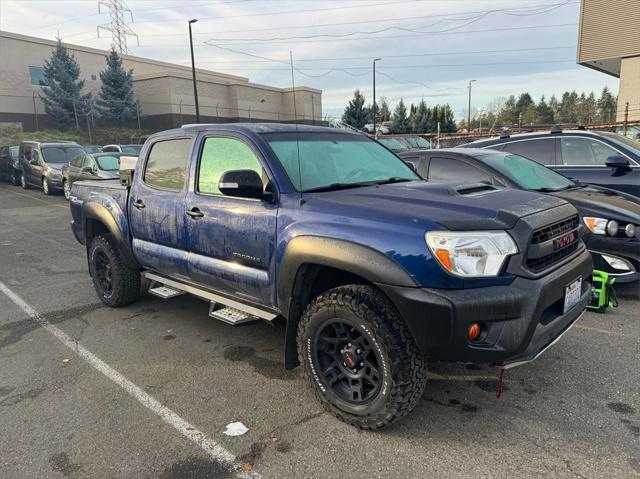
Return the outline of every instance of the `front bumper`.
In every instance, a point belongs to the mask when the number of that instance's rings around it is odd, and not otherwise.
[[[377,284],[389,296],[407,322],[412,333],[423,353],[430,359],[494,364],[511,363],[531,360],[563,334],[581,315],[591,298],[591,283],[592,261],[589,253],[585,249],[568,263],[537,279],[518,277],[509,285],[454,290],[409,288]],[[582,277],[582,288],[579,302],[564,315],[563,310],[565,286]],[[467,340],[468,327],[475,322],[482,323],[483,333],[477,341]]]
[[[49,184],[49,188],[51,191],[60,192],[63,190],[63,180],[62,176],[47,176],[46,178]]]
[[[605,236],[589,235],[585,239],[585,243],[592,254],[594,263],[594,268],[606,272],[615,277],[617,283],[627,283],[636,281],[640,279],[640,240],[637,238],[614,238]],[[602,256],[602,254],[622,259],[628,266],[628,270],[619,270],[612,267]]]

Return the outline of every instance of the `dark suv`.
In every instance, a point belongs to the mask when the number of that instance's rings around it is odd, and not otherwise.
[[[18,185],[20,180],[18,166],[18,146],[0,146],[0,179],[11,181],[14,185]]]
[[[575,130],[563,131],[555,126],[550,132],[521,134],[510,136],[506,133],[500,137],[476,141],[460,147],[490,148],[523,156],[534,160],[556,170],[564,175],[582,182],[600,185],[640,197],[640,142],[610,132]]]
[[[84,153],[83,147],[73,142],[47,142],[27,141],[21,143],[19,149],[19,165],[21,172],[21,184],[24,189],[35,186],[43,189],[44,193],[48,195],[62,191],[62,167],[67,164],[73,158]]]

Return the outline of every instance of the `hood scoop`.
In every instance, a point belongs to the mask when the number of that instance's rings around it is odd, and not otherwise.
[[[455,186],[449,189],[449,193],[453,195],[468,196],[477,196],[496,192],[500,190],[490,184],[478,182],[480,183],[467,183]]]

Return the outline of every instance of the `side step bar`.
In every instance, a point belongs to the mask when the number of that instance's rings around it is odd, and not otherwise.
[[[162,284],[164,286],[151,288],[148,292],[164,299],[168,299],[186,293],[194,295],[211,303],[209,315],[214,318],[234,325],[254,320],[258,318],[270,321],[279,316],[275,313],[254,307],[225,297],[197,287],[192,285],[183,283],[145,270],[143,274],[145,278],[151,281]],[[215,309],[216,304],[225,305],[220,309]]]

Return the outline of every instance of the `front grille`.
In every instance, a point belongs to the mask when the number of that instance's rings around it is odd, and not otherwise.
[[[531,240],[531,244],[539,244],[567,233],[578,227],[579,223],[578,216],[575,216],[549,226],[541,228],[535,231],[534,232]]]
[[[550,242],[557,238],[560,238],[573,231],[576,231],[575,240],[569,244],[542,256],[536,257],[527,257],[525,261],[526,268],[535,273],[541,272],[562,260],[564,258],[571,255],[577,251],[579,246],[579,238],[576,230],[579,225],[579,220],[577,215],[559,222],[538,229],[533,232],[530,243],[532,245],[539,245],[543,247],[549,248],[549,245],[543,245],[543,243]]]

